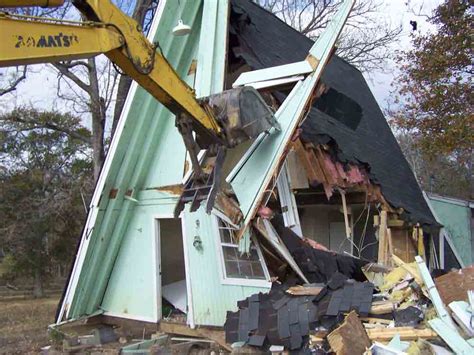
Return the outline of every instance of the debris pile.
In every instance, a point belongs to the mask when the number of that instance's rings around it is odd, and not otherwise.
[[[406,263],[392,253],[390,267],[369,263],[359,259],[322,250],[303,241],[276,219],[272,224],[279,240],[290,251],[286,258],[292,258],[308,283],[296,272],[286,278],[274,281],[270,292],[255,294],[239,302],[237,312],[227,312],[227,319],[224,327],[226,340],[238,353],[242,348],[253,347],[258,351],[285,350],[309,353],[364,354],[393,354],[448,353],[452,351],[463,354],[474,354],[474,331],[471,320],[474,316],[474,267],[448,273],[433,280],[423,259],[418,255],[412,263]]]

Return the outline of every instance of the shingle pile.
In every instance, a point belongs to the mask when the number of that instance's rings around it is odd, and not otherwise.
[[[231,343],[243,342],[249,345],[260,347],[274,345],[282,345],[291,350],[298,349],[307,344],[310,331],[321,325],[329,327],[335,324],[338,320],[339,313],[354,309],[362,313],[368,313],[372,301],[373,285],[368,282],[359,282],[347,279],[344,275],[337,273],[334,276],[317,296],[296,296],[287,294],[286,290],[294,283],[274,284],[269,294],[255,294],[238,303],[239,310],[235,312],[228,312],[225,326],[226,342]]]

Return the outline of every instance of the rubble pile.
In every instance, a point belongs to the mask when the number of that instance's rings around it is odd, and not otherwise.
[[[228,312],[225,327],[226,342],[232,345],[234,352],[239,353],[251,347],[255,351],[275,352],[284,351],[299,353],[376,354],[445,354],[453,352],[459,354],[474,354],[474,329],[471,321],[474,317],[473,267],[450,272],[433,280],[423,259],[418,255],[412,263],[406,263],[395,255],[391,255],[390,266],[383,266],[358,259],[315,248],[304,242],[289,229],[279,226],[278,221],[275,227],[294,260],[311,283],[304,283],[296,276],[274,281],[270,292],[255,294],[239,302],[237,312]]]

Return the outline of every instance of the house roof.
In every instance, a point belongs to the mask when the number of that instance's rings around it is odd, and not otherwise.
[[[447,196],[440,195],[435,193],[425,192],[427,196],[430,200],[434,200],[452,204],[470,208],[474,208],[474,200],[469,200],[463,199]]]
[[[395,208],[404,208],[406,219],[423,224],[435,225],[436,221],[425,201],[417,181],[377,103],[360,71],[339,57],[333,56],[322,75],[322,82],[329,86],[330,90],[317,101],[303,125],[302,140],[320,144],[327,144],[335,146],[339,161],[363,164],[367,169],[373,182],[379,184],[386,200]],[[300,33],[269,12],[249,0],[231,0],[231,33],[238,37],[238,50],[234,50],[234,55],[241,57],[252,69],[258,69],[295,62],[304,59],[313,43],[313,41]]]

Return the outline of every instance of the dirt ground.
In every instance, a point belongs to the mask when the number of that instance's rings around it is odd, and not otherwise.
[[[42,346],[48,345],[47,326],[53,322],[58,302],[58,298],[47,298],[43,299],[38,299],[11,301],[0,301],[0,354],[38,354]]]

